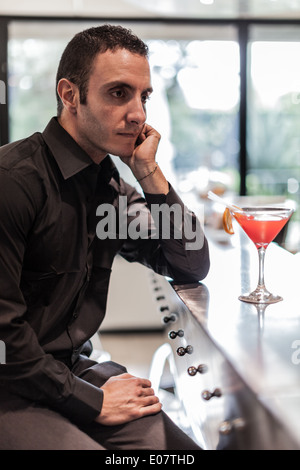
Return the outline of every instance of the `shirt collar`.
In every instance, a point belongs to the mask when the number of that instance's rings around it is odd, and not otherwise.
[[[75,175],[89,166],[95,167],[95,171],[103,170],[104,178],[108,183],[112,177],[119,183],[119,173],[110,157],[108,156],[102,161],[100,165],[97,165],[62,126],[58,122],[57,118],[53,117],[48,124],[42,135],[54,158],[65,180]]]

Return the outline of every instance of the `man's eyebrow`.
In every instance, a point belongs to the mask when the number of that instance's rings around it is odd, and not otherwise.
[[[106,88],[108,89],[112,89],[118,87],[122,87],[130,89],[135,89],[131,85],[126,82],[120,81],[114,81],[107,84],[106,83]],[[149,87],[144,90],[143,89],[143,93],[147,93],[151,94],[153,92],[153,88],[151,87]]]

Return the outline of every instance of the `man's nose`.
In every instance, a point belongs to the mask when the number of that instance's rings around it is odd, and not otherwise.
[[[130,104],[129,105],[128,113],[127,114],[127,118],[130,123],[134,123],[138,125],[142,125],[145,123],[146,119],[146,113],[145,104],[142,102],[140,96],[139,98],[132,100]]]

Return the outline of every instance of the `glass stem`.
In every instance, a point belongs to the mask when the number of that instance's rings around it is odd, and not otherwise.
[[[258,286],[264,288],[265,288],[264,277],[264,266],[265,254],[266,250],[264,247],[260,247],[259,249],[258,247],[259,265],[259,273]]]

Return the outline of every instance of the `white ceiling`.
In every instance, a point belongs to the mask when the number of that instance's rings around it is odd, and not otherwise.
[[[90,17],[123,18],[189,18],[251,18],[300,19],[300,0],[151,0],[147,1],[137,0],[52,0],[48,2],[37,0],[0,0],[0,15],[20,16],[64,16],[78,18]]]

